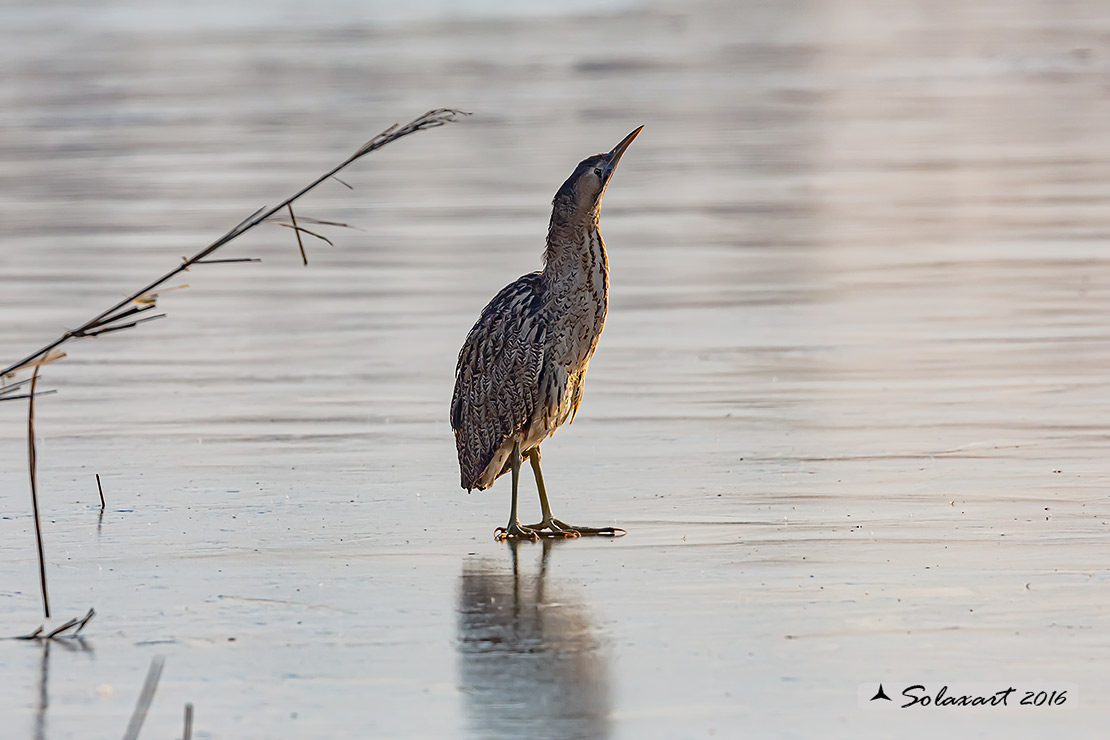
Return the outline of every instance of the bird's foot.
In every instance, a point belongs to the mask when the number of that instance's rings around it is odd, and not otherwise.
[[[540,536],[548,538],[557,538],[570,539],[579,537],[580,533],[574,528],[568,526],[561,522],[552,518],[546,518],[542,522],[532,525],[527,525],[526,528],[537,532]]]
[[[588,527],[571,525],[553,517],[536,525],[532,525],[528,528],[535,530],[548,530],[553,534],[549,535],[541,531],[541,536],[546,536],[572,538],[583,536],[603,536],[618,537],[626,534],[626,530],[612,526],[600,527]]]
[[[498,527],[495,531],[495,537],[497,541],[516,540],[526,539],[532,541],[537,541],[540,537],[540,533],[533,528],[523,526],[518,522],[512,522],[506,527]]]

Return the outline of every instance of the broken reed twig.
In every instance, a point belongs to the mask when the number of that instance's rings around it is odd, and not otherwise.
[[[302,223],[308,223],[316,225],[325,225],[360,231],[365,231],[365,230],[353,225],[341,222],[313,218],[311,217],[302,216],[298,219]],[[285,222],[272,221],[270,222],[288,226]]]
[[[300,230],[297,226],[296,222],[296,218],[292,207],[292,203],[288,203],[287,208],[292,223],[292,227],[295,233],[298,245],[304,266],[308,266],[308,262],[301,235]]]
[[[90,608],[83,618],[74,618],[47,634],[43,639],[52,639],[63,636],[70,637],[77,637],[86,625],[96,614],[95,609]],[[67,635],[65,633],[72,629],[74,631]]]
[[[91,607],[84,617],[71,619],[48,633],[45,633],[45,626],[41,625],[31,633],[13,638],[15,639],[28,641],[32,640],[43,641],[65,638],[76,638],[97,613]]]
[[[101,505],[98,514],[97,533],[98,537],[100,536],[102,527],[103,518],[106,506],[103,490],[99,473],[97,473],[96,478]]]
[[[168,281],[195,264],[204,262],[206,257],[281,211],[286,209],[303,196],[360,158],[408,135],[447,124],[456,120],[457,116],[470,114],[454,109],[434,109],[402,126],[395,124],[362,145],[356,152],[336,166],[275,206],[260,208],[222,236],[173,269],[78,327],[67,331],[53,341],[29,355],[0,370],[0,377],[7,376],[15,371],[28,368],[33,363],[74,338],[88,337],[135,326],[146,318],[123,325],[117,325],[118,320],[138,312],[129,305],[145,297],[150,299],[145,302],[153,305],[157,290]]]
[[[301,240],[301,233],[307,234],[325,242],[334,248],[334,243],[326,237],[316,232],[311,231],[305,228],[298,226],[294,220],[292,223],[278,222],[274,222],[276,225],[293,229],[297,234],[297,240],[302,252],[302,256],[305,260],[305,265],[307,265],[307,259],[304,255],[304,251],[303,244]]]
[[[85,625],[89,624],[93,617],[97,616],[97,610],[90,607],[88,611],[84,612],[84,616],[79,619],[75,618],[70,620],[60,627],[47,635],[47,639],[51,640],[57,637],[78,637]],[[69,635],[64,635],[64,633],[72,629]]]
[[[31,384],[32,379],[28,378],[10,383],[6,383],[7,377],[0,377],[0,401],[11,401],[23,399],[30,399],[32,396],[31,392],[15,393],[24,386]],[[40,396],[56,393],[54,389],[47,391],[39,391],[33,395]],[[36,368],[42,364],[53,360],[51,359],[35,363]],[[54,359],[66,356],[60,353]]]
[[[25,379],[0,386],[0,400],[11,400],[19,396],[14,396],[11,398],[3,398],[12,394],[23,386],[30,383],[30,378]]]
[[[7,400],[15,400],[28,399],[32,397],[28,394],[15,395],[17,396],[4,397],[0,398],[0,401]],[[49,390],[47,391],[41,391],[35,395],[39,396],[52,395],[57,393],[57,390]]]
[[[155,693],[165,661],[164,656],[156,656],[152,660],[135,708],[129,722],[123,740],[137,740]]]
[[[182,740],[191,740],[192,736],[194,707],[191,703],[186,703],[184,706],[184,727]]]
[[[35,442],[34,417],[34,405],[35,387],[40,366],[36,364],[30,382],[28,396],[28,457],[33,515],[36,539],[40,581],[45,619],[50,619],[50,611],[48,595],[40,517],[37,496],[37,458]]]

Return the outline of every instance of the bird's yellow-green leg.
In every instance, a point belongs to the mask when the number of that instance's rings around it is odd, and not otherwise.
[[[540,523],[533,525],[527,525],[530,530],[549,530],[551,536],[560,536],[568,538],[572,538],[580,536],[579,532],[560,523],[557,524],[552,514],[549,502],[547,497],[540,464],[540,452],[538,446],[529,451],[528,456],[533,472],[539,496],[542,518]]]
[[[607,527],[581,527],[570,525],[558,519],[553,516],[546,492],[540,465],[540,452],[538,446],[529,451],[529,458],[538,490],[541,508],[542,521],[534,525],[527,525],[529,530],[547,530],[551,532],[551,536],[558,536],[571,538],[586,535],[617,536],[625,534],[625,530],[611,526]]]
[[[520,471],[522,460],[519,441],[515,441],[510,458],[512,477],[512,487],[511,510],[508,525],[504,527],[500,527],[495,530],[496,539],[500,540],[525,538],[536,541],[540,536],[531,528],[523,527],[519,522],[517,505]]]

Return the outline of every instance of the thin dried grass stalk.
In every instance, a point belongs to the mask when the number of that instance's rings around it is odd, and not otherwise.
[[[402,126],[395,124],[365,143],[348,158],[275,206],[260,208],[222,236],[168,272],[73,330],[69,330],[53,341],[24,358],[0,370],[0,376],[6,376],[20,369],[26,369],[59,346],[75,338],[95,336],[106,332],[95,330],[120,318],[117,312],[128,307],[133,302],[143,303],[156,300],[154,293],[169,290],[160,287],[193,265],[202,262],[214,252],[291,205],[303,196],[360,158],[397,140],[411,134],[445,125],[468,113],[453,109],[434,109]],[[112,329],[130,328],[137,323],[118,327]]]

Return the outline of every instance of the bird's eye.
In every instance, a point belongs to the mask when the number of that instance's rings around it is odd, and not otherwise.
[[[593,173],[599,177],[601,177],[603,173],[601,168],[595,168]]]

